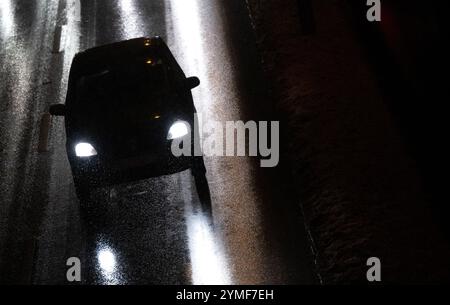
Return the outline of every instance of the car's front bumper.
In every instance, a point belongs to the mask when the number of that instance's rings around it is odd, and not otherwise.
[[[148,153],[132,157],[114,160],[104,160],[97,156],[85,158],[80,158],[73,156],[69,158],[73,174],[75,179],[81,180],[93,187],[110,185],[140,180],[152,177],[171,174],[185,170],[192,166],[192,157],[176,157],[170,153],[164,154],[156,154]]]

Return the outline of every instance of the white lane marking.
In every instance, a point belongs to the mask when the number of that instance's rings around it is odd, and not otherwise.
[[[62,13],[63,15],[58,19],[64,20],[64,24],[57,26],[55,30],[53,46],[53,53],[59,53],[64,51],[67,47],[74,49],[74,44],[76,45],[76,49],[79,50],[79,39],[80,31],[79,31],[81,19],[81,7],[80,0],[61,0],[63,1],[67,1],[65,4],[65,8]]]
[[[61,79],[60,102],[64,103],[69,72],[72,61],[76,53],[80,51],[80,47],[81,27],[80,23],[81,21],[81,5],[80,0],[67,0],[66,13],[66,25],[63,26],[63,29],[61,41],[61,45],[64,51],[63,66],[63,74]]]
[[[76,22],[81,22],[81,7],[80,0],[75,0],[75,1],[71,7],[73,9],[73,13],[68,16],[73,16],[73,21]]]
[[[48,150],[48,146],[49,132],[51,124],[51,117],[50,113],[44,113],[41,118],[40,125],[39,141],[38,148],[38,152],[47,152]]]
[[[8,37],[13,35],[14,31],[14,17],[12,8],[11,4],[11,0],[1,0],[0,3],[0,37],[8,38]]]
[[[53,43],[53,53],[59,53],[63,51],[64,49],[65,34],[65,30],[64,30],[66,26],[64,25],[62,26],[57,26],[55,30],[54,38]]]

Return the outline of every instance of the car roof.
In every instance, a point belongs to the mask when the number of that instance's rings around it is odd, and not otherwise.
[[[157,36],[153,37],[143,37],[114,43],[92,48],[81,52],[75,55],[72,65],[71,72],[71,79],[75,80],[82,76],[100,72],[107,67],[116,64],[123,63],[123,61],[148,54],[153,54],[157,52],[159,57],[161,57],[166,64],[170,65],[172,69],[174,69],[176,73],[180,73],[184,76],[183,72],[167,46],[161,37]]]

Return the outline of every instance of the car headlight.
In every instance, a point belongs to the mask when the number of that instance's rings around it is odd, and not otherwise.
[[[170,128],[167,137],[168,140],[172,140],[173,139],[182,137],[188,134],[189,132],[188,124],[186,122],[178,121],[179,122],[175,122]]]
[[[77,143],[75,147],[75,152],[77,157],[88,157],[92,156],[97,155],[97,152],[93,146],[89,143]]]

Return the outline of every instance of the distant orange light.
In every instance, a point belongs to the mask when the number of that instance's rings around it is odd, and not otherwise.
[[[146,62],[146,64],[151,64],[154,62],[150,59],[149,58]]]
[[[159,115],[155,115],[154,118],[156,119],[158,119],[162,116]]]

